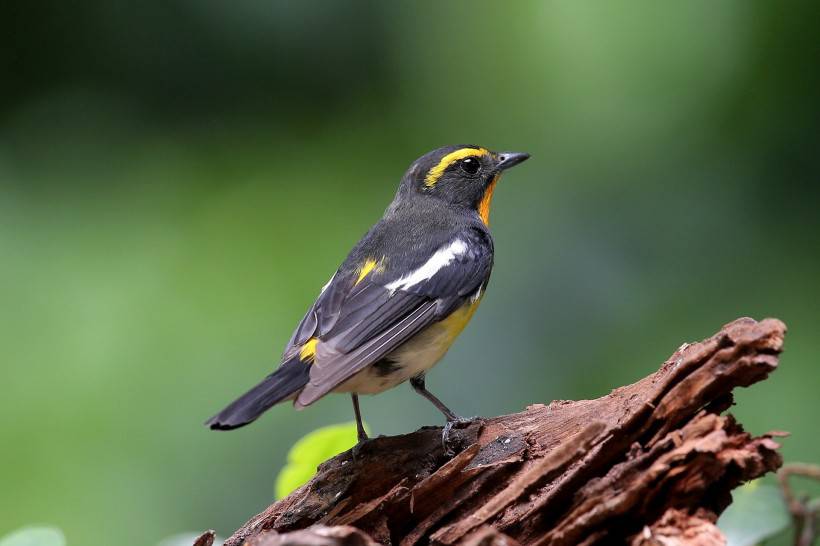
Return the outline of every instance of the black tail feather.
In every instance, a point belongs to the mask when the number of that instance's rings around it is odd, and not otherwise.
[[[301,389],[308,381],[309,377],[310,365],[303,362],[297,357],[283,364],[275,371],[216,415],[204,423],[213,430],[229,430],[241,427],[253,421],[272,406],[288,398]]]

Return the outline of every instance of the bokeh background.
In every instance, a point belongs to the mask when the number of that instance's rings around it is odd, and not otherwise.
[[[382,213],[410,161],[445,143],[470,143],[531,153],[533,159],[506,175],[496,194],[492,220],[497,252],[494,276],[481,310],[427,384],[462,415],[512,413],[535,401],[596,397],[650,373],[681,343],[701,339],[738,316],[780,317],[790,328],[781,368],[769,380],[739,393],[735,412],[750,431],[791,430],[782,451],[788,461],[819,461],[820,245],[818,20],[813,2],[690,1],[686,2],[303,2],[170,0],[152,3],[6,0],[0,11],[0,535],[27,524],[48,523],[64,529],[70,544],[152,545],[177,532],[214,528],[224,536],[268,504],[287,450],[306,431],[352,418],[347,397],[331,397],[300,413],[279,406],[252,426],[230,433],[209,432],[201,422],[272,369],[297,320],[353,244]],[[363,402],[364,415],[375,433],[395,434],[442,421],[432,406],[403,387]]]

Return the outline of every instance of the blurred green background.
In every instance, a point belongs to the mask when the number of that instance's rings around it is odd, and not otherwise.
[[[14,1],[0,3],[0,466],[0,536],[28,523],[60,526],[71,544],[151,545],[174,533],[215,528],[223,537],[269,503],[287,449],[315,427],[351,419],[349,398],[332,396],[301,413],[279,406],[254,425],[231,433],[208,432],[201,422],[268,372],[304,311],[357,239],[382,214],[409,162],[432,148],[456,142],[530,152],[533,159],[508,174],[496,193],[492,218],[497,264],[481,310],[427,384],[462,415],[513,413],[531,402],[596,397],[650,373],[683,342],[699,340],[738,316],[781,317],[790,328],[781,367],[770,380],[739,393],[734,411],[750,431],[789,430],[783,449],[786,460],[820,461],[818,422],[820,283],[818,20],[814,2],[520,2],[230,2],[179,0],[149,3]],[[395,434],[442,422],[439,413],[405,386],[362,402],[364,415],[375,434]]]

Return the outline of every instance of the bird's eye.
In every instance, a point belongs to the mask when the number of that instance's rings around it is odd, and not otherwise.
[[[468,174],[473,175],[477,173],[481,167],[480,163],[476,158],[468,157],[460,161],[460,169],[464,172]]]

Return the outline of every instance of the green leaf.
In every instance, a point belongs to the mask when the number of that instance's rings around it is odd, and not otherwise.
[[[752,546],[779,533],[790,525],[791,521],[779,489],[773,485],[763,484],[758,481],[753,481],[742,486],[733,492],[733,502],[720,517],[718,521],[718,526],[727,538],[727,546]]]
[[[66,546],[65,537],[60,529],[53,527],[36,527],[32,526],[19,529],[4,537],[0,538],[0,546]]]
[[[297,441],[288,453],[287,463],[276,478],[275,487],[275,494],[277,499],[283,498],[302,485],[308,482],[314,475],[319,464],[336,455],[353,447],[357,442],[357,431],[355,422],[323,427],[311,432]]]

